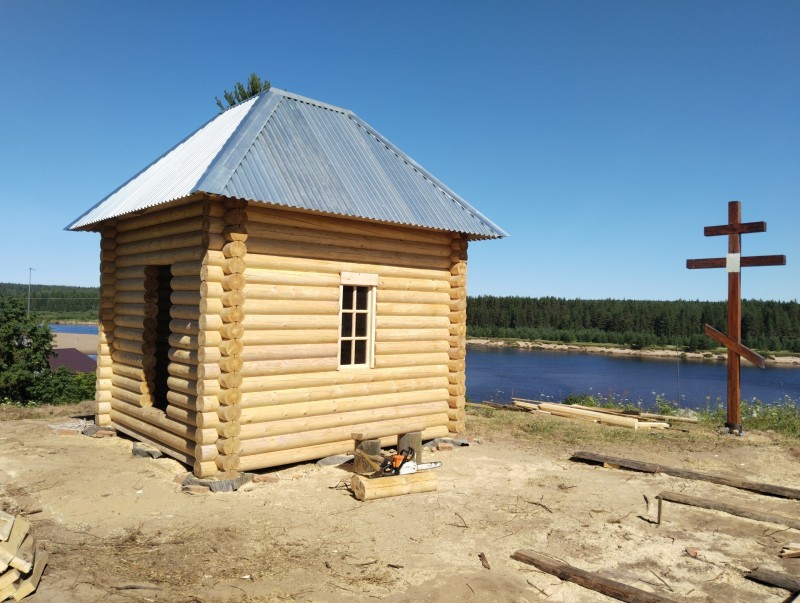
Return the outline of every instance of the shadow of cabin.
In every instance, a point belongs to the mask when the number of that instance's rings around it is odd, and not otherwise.
[[[319,458],[353,449],[352,432],[368,430],[392,434],[382,439],[384,446],[396,444],[397,435],[421,429],[425,438],[457,433],[464,429],[466,310],[466,265],[468,241],[504,237],[505,233],[349,111],[273,89],[222,113],[70,225],[69,229],[101,232],[101,306],[97,379],[97,424],[109,424],[193,467],[199,478],[224,470],[252,470]]]

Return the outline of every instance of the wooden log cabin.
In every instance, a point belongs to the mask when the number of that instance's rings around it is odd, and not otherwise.
[[[504,232],[351,112],[274,88],[221,113],[68,226],[70,230],[100,232],[101,304],[97,372],[96,421],[151,444],[193,468],[195,476],[208,477],[222,470],[248,471],[312,459],[352,450],[354,429],[392,434],[382,444],[392,445],[400,434],[421,429],[425,438],[461,432],[464,428],[467,242],[504,237]]]

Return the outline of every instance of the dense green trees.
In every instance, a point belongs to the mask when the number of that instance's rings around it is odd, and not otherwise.
[[[95,287],[83,287],[44,285],[32,285],[31,290],[31,311],[36,312],[41,322],[51,322],[55,320],[80,320],[93,321],[97,320],[99,307],[99,289]],[[27,307],[28,284],[0,283],[0,297],[9,297],[22,301]]]
[[[40,322],[34,315],[28,317],[26,304],[19,299],[5,297],[0,299],[0,403],[34,404],[41,403],[69,403],[93,398],[95,393],[95,374],[74,373],[62,367],[55,371],[50,368],[49,359],[53,354],[53,336],[48,325]]]
[[[709,324],[725,332],[727,323],[725,302],[610,300],[570,300],[552,297],[539,298],[478,296],[468,299],[468,332],[470,336],[514,338],[569,342],[612,343],[638,348],[661,345],[678,346],[688,350],[714,349],[718,345],[703,334],[703,324]],[[800,303],[744,300],[742,330],[745,345],[759,350],[800,352]]]
[[[226,107],[218,97],[215,97],[215,101],[221,112],[244,101],[245,100],[263,92],[269,91],[270,83],[268,80],[263,80],[255,73],[251,73],[248,79],[246,87],[240,82],[236,82],[232,92],[224,91],[223,96],[227,104]]]

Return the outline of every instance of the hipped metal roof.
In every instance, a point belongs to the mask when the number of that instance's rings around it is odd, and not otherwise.
[[[507,234],[350,111],[276,89],[271,89],[221,113],[69,225],[67,230],[90,230],[100,222],[186,197],[199,192],[331,214],[463,233],[474,239],[501,238]]]

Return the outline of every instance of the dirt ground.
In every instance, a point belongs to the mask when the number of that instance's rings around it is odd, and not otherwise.
[[[264,472],[272,481],[248,484],[236,493],[186,494],[174,480],[188,470],[175,460],[133,457],[131,440],[124,437],[96,439],[80,435],[61,435],[51,427],[73,420],[66,416],[0,421],[0,509],[24,515],[32,522],[34,534],[50,553],[49,564],[32,603],[121,602],[368,601],[546,601],[555,602],[612,601],[603,596],[510,559],[517,549],[530,549],[678,601],[783,602],[789,593],[744,580],[743,573],[758,566],[800,575],[800,559],[778,559],[783,544],[800,541],[797,530],[665,502],[663,525],[655,525],[657,494],[666,489],[800,517],[800,502],[760,496],[708,483],[570,462],[570,453],[584,449],[796,487],[800,484],[800,449],[764,433],[739,438],[708,433],[643,434],[612,427],[577,424],[558,418],[527,415],[521,418],[469,417],[468,427],[480,443],[425,455],[424,460],[441,460],[438,491],[367,502],[356,501],[346,488],[350,475],[346,468],[305,463]]]

